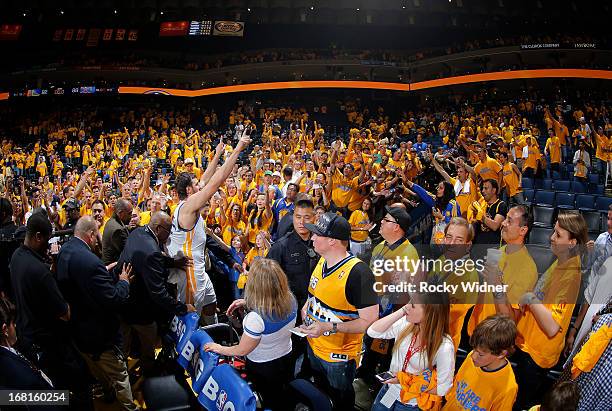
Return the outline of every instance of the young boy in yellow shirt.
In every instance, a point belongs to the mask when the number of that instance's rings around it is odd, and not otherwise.
[[[446,396],[446,402],[442,411],[480,410],[511,411],[517,395],[518,387],[511,365],[507,358],[513,349],[517,331],[514,321],[505,315],[498,314],[486,318],[476,328],[470,339],[473,351],[469,353],[456,375],[453,386]]]

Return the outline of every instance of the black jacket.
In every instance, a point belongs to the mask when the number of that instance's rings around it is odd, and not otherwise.
[[[268,253],[267,258],[277,261],[288,277],[290,288],[301,307],[306,301],[308,293],[308,286],[311,275],[319,260],[320,256],[313,251],[312,240],[304,241],[295,231],[291,231],[273,244]]]
[[[118,345],[120,340],[118,312],[122,304],[126,302],[129,292],[129,283],[125,281],[117,281],[116,277],[108,271],[103,263],[80,238],[74,237],[61,247],[57,260],[57,278],[60,289],[71,307],[71,316],[70,323],[71,335],[78,349],[83,352],[96,355]]]
[[[173,298],[168,291],[167,279],[169,273],[166,267],[168,260],[159,245],[157,239],[147,225],[136,229],[130,234],[115,269],[116,274],[120,271],[124,263],[131,263],[133,279],[130,286],[130,294],[128,299],[121,310],[121,316],[128,324],[149,324],[158,319],[163,320],[175,315],[182,315],[186,313],[186,305]]]
[[[0,347],[0,390],[10,390],[14,392],[18,390],[52,390],[53,388],[42,376],[40,372],[32,363],[22,356],[14,353],[5,348]],[[44,411],[57,410],[57,411],[65,409],[65,407],[53,405],[42,405],[40,406],[11,406],[6,408],[12,410],[39,410]]]

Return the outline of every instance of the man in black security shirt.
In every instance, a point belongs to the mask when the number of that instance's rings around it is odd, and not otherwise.
[[[72,388],[68,381],[71,377],[65,369],[65,363],[70,353],[66,347],[70,345],[66,334],[63,330],[62,322],[68,321],[70,316],[70,308],[60,291],[53,275],[44,259],[47,252],[48,242],[52,232],[52,225],[43,213],[35,213],[28,219],[25,241],[14,253],[9,266],[14,297],[17,309],[18,350],[47,372],[57,388]]]
[[[13,253],[16,249],[18,244],[14,238],[14,234],[17,228],[12,219],[13,213],[13,208],[11,203],[8,198],[0,197],[0,293],[4,293],[12,298],[12,290],[8,268],[11,257]]]
[[[483,181],[481,192],[487,204],[485,209],[482,212],[481,218],[477,221],[473,222],[475,233],[474,244],[483,246],[474,248],[472,254],[474,258],[482,258],[486,253],[486,248],[499,247],[501,240],[501,226],[506,216],[508,209],[506,203],[502,201],[498,198],[499,192],[499,186],[497,180],[490,179]]]
[[[297,201],[295,207],[293,214],[293,231],[289,232],[273,244],[268,253],[267,258],[277,261],[288,277],[290,287],[296,298],[298,303],[298,307],[302,307],[305,303],[308,295],[308,285],[312,272],[316,266],[320,256],[314,251],[311,238],[311,232],[303,226],[306,223],[312,223],[314,219],[314,206],[310,198],[305,197]]]

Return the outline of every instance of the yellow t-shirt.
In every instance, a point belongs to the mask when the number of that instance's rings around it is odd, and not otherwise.
[[[461,190],[459,195],[455,195],[455,199],[459,206],[462,216],[466,217],[470,221],[472,217],[470,214],[471,206],[473,202],[478,201],[481,196],[479,192],[478,187],[471,177],[462,185],[461,186]],[[456,194],[458,186],[457,183],[461,184],[458,179],[452,178],[450,182],[455,189]]]
[[[349,219],[349,223],[352,229],[355,228],[363,228],[370,223],[368,215],[364,211],[360,210],[354,210]],[[351,231],[351,238],[353,241],[364,242],[368,237],[369,231]]]
[[[38,172],[41,177],[45,177],[47,174],[47,166],[45,162],[40,162],[36,167],[37,172]]]
[[[561,163],[561,146],[560,141],[558,137],[554,136],[555,137],[548,137],[545,148],[547,149],[550,156],[550,163]]]
[[[489,179],[497,180],[498,174],[502,169],[500,163],[496,160],[492,158],[487,155],[485,161],[480,161],[474,168],[475,173],[480,176],[483,181]]]
[[[227,224],[223,227],[222,236],[223,241],[228,245],[231,245],[232,238],[237,235],[242,237],[246,231],[246,224],[242,221],[238,221],[237,223],[231,224]]]
[[[538,277],[537,267],[533,259],[525,246],[510,255],[506,253],[507,246],[502,246],[502,256],[499,263],[499,268],[502,272],[502,283],[508,286],[506,295],[508,300],[514,309],[519,309],[518,303],[520,299],[525,293],[533,290]],[[479,323],[488,317],[496,314],[496,309],[492,293],[485,293],[482,304],[476,304],[468,322],[468,334],[471,336],[474,330]]]
[[[145,226],[143,225],[149,224],[151,217],[151,212],[149,211],[145,211],[140,213],[140,226]]]
[[[550,368],[556,364],[564,347],[565,336],[571,321],[572,313],[581,287],[581,265],[580,260],[577,255],[561,264],[556,261],[552,264],[540,280],[535,290],[536,297],[542,301],[544,307],[551,311],[553,320],[560,326],[559,332],[550,339],[541,329],[532,313],[527,309],[517,323],[517,347],[529,354],[537,365],[543,368]]]
[[[509,195],[512,196],[523,190],[519,187],[521,183],[519,180],[518,176],[514,171],[512,167],[512,163],[509,162],[503,166],[502,175],[503,173],[503,182],[506,187],[508,187]]]
[[[340,208],[348,206],[354,191],[355,191],[358,186],[358,177],[351,178],[347,178],[337,169],[336,172],[332,178],[332,200],[336,206]]]
[[[261,252],[255,247],[252,247],[247,254],[244,261],[249,265],[256,259],[259,258],[265,258],[267,254],[268,250],[264,248]]]
[[[597,145],[596,154],[596,158],[604,161],[608,161],[612,160],[612,139],[607,137],[605,134],[601,135],[595,132],[593,132]]]
[[[537,169],[537,161],[541,158],[541,154],[538,148],[534,145],[530,146],[532,147],[528,147],[528,156],[524,163],[523,168],[524,171],[527,168]]]
[[[257,221],[257,217],[254,217],[254,224],[250,228],[248,239],[249,243],[255,244],[257,234],[261,231],[269,231],[271,225],[273,221],[273,215],[271,212],[269,217],[265,215],[267,211],[263,210],[260,217],[261,221],[261,226]],[[251,219],[258,210],[253,210],[250,215],[248,219],[246,224],[250,224]]]
[[[508,361],[502,368],[495,371],[487,371],[475,366],[472,358],[473,350],[468,355],[456,375],[452,387],[445,397],[446,403],[442,409],[443,411],[478,410],[511,411],[517,396],[518,388],[513,370]]]
[[[405,162],[401,160],[397,161],[393,160],[394,159],[389,159],[388,164],[387,162],[386,168],[389,170],[403,170],[405,166]]]

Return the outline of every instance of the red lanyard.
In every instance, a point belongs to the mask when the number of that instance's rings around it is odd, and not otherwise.
[[[421,351],[421,347],[414,348],[414,346],[416,342],[416,338],[417,338],[416,334],[413,334],[411,340],[408,350],[405,357],[402,369],[403,372],[406,372],[407,367],[410,360],[413,355]]]

